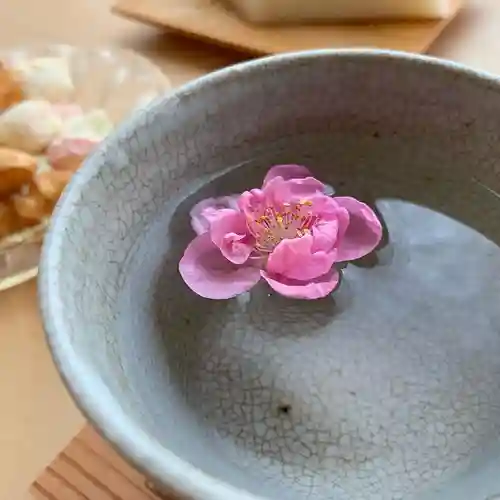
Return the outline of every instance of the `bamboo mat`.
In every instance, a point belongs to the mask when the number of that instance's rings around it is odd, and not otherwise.
[[[91,427],[87,425],[45,470],[32,486],[30,493],[34,500],[181,500],[176,497],[158,493],[142,474],[126,463]]]

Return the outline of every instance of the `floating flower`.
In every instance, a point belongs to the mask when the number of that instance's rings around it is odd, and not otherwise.
[[[229,299],[247,291],[263,279],[279,294],[293,298],[312,299],[322,298],[334,291],[341,279],[335,264],[361,258],[374,250],[382,237],[382,226],[371,208],[352,197],[332,197],[327,195],[328,186],[313,177],[307,168],[299,165],[279,165],[271,168],[265,178],[262,189],[252,189],[239,195],[205,199],[191,209],[191,224],[197,235],[187,248],[179,264],[180,274],[188,286],[200,296],[211,299]]]

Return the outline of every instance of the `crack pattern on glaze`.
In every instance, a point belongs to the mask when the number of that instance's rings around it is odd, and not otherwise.
[[[242,452],[233,459],[244,467],[260,467],[262,477],[281,477],[282,485],[293,484],[305,498],[376,499],[403,499],[464,466],[477,447],[500,433],[500,402],[497,397],[500,362],[496,355],[500,342],[494,330],[487,333],[481,319],[458,307],[453,299],[434,304],[435,296],[425,295],[414,281],[415,295],[402,299],[411,277],[407,270],[381,278],[348,269],[346,280],[350,284],[351,305],[339,314],[334,305],[322,302],[306,309],[263,294],[260,298],[253,296],[244,310],[235,307],[210,323],[191,339],[190,363],[185,367],[188,384],[185,389],[192,406],[217,428],[221,436],[235,441]],[[476,332],[476,344],[493,350],[469,353],[469,332]],[[479,262],[493,250],[494,246],[485,241],[484,253],[475,255]],[[369,298],[376,286],[387,303]],[[383,214],[390,221],[405,209]],[[404,266],[405,256],[400,255],[393,267]],[[493,265],[500,271],[500,256],[497,251]],[[286,416],[279,412],[283,404],[290,406]],[[408,209],[408,219],[418,220],[414,211]],[[367,302],[371,302],[372,311],[364,312]],[[394,315],[390,302],[401,311]],[[396,235],[406,240],[410,233]],[[476,286],[485,278],[477,276]],[[340,289],[338,300],[344,300]],[[424,321],[419,310],[427,315]]]
[[[202,430],[216,429],[218,439],[210,438],[209,446],[229,464],[248,472],[257,485],[284,489],[306,498],[353,500],[406,498],[465,468],[474,454],[500,434],[500,403],[498,391],[500,339],[497,334],[500,318],[494,307],[500,284],[489,279],[489,272],[500,272],[500,253],[496,245],[475,231],[443,215],[412,204],[393,200],[379,203],[379,209],[391,232],[391,265],[369,268],[348,266],[344,283],[332,300],[300,303],[269,294],[265,287],[222,305],[193,297],[183,286],[161,250],[151,251],[161,227],[169,226],[174,240],[183,223],[170,218],[152,229],[135,258],[137,262],[151,262],[152,269],[136,268],[126,294],[148,296],[153,292],[142,293],[143,287],[151,286],[159,295],[156,313],[156,323],[170,326],[171,331],[164,340],[169,348],[168,364],[175,367],[172,383],[178,386],[191,411],[200,418]],[[441,245],[441,259],[436,261],[433,254],[438,241],[447,242]],[[139,331],[146,332],[146,317],[136,319]],[[197,316],[182,312],[183,304],[190,303]],[[458,261],[463,288],[455,286]],[[153,269],[163,269],[157,282]],[[139,349],[139,360],[149,357]],[[182,204],[190,206],[190,198]]]
[[[498,310],[500,263],[500,212],[496,196],[480,186],[500,191],[498,174],[500,111],[498,86],[418,63],[398,62],[389,57],[378,61],[319,58],[297,62],[263,63],[266,70],[227,80],[168,97],[137,113],[86,162],[57,211],[42,286],[63,327],[50,335],[60,362],[70,372],[75,359],[61,358],[57,344],[68,339],[81,364],[98,376],[106,390],[96,390],[89,378],[73,381],[88,412],[108,398],[114,397],[134,425],[161,446],[210,476],[251,493],[249,497],[229,488],[216,498],[205,484],[183,485],[195,500],[283,500],[407,500],[463,471],[487,445],[500,439],[500,314]],[[389,229],[390,243],[377,254],[376,265],[348,265],[340,292],[332,299],[299,305],[258,288],[249,295],[223,304],[194,297],[177,276],[177,261],[191,235],[187,213],[195,201],[211,195],[241,191],[261,177],[267,166],[292,161],[308,165],[341,193],[375,199]],[[173,471],[166,453],[154,468],[166,477]],[[100,419],[113,436],[115,416],[108,414]],[[141,449],[134,456],[151,470]],[[249,164],[233,171],[228,168],[249,160]],[[500,491],[492,478],[491,494]],[[279,85],[278,79],[287,78],[288,86]],[[471,169],[478,182],[470,183]]]

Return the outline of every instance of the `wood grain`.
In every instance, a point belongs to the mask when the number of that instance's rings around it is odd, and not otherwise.
[[[157,492],[154,487],[146,478],[127,463],[112,449],[110,445],[88,425],[81,432],[56,458],[31,487],[30,493],[34,500],[181,500],[176,497]]]
[[[253,25],[243,22],[233,13],[224,8],[221,2],[213,0],[117,0],[112,12],[124,17],[144,23],[179,32],[190,37],[204,40],[215,44],[231,47],[257,55],[278,53],[323,48],[367,47],[415,52],[425,52],[431,44],[442,32],[454,16],[447,19],[412,22],[379,22],[371,24],[344,24],[330,25],[270,27]],[[455,15],[459,10],[462,0],[455,0]]]

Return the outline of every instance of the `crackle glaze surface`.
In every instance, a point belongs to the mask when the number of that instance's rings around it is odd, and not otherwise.
[[[224,70],[159,100],[138,113],[97,151],[75,178],[60,205],[44,251],[41,284],[42,305],[50,344],[67,384],[86,413],[120,449],[159,482],[197,500],[440,500],[485,500],[500,493],[500,341],[500,182],[498,175],[500,152],[500,86],[495,80],[431,60],[398,54],[327,51],[266,59]],[[187,215],[192,204],[206,196],[233,193],[259,184],[270,164],[303,163],[342,194],[352,194],[374,205],[385,225],[385,238],[376,253],[346,268],[340,290],[328,299],[311,302],[292,301],[272,294],[264,285],[232,301],[207,301],[191,294],[178,275],[177,262],[192,236]]]

